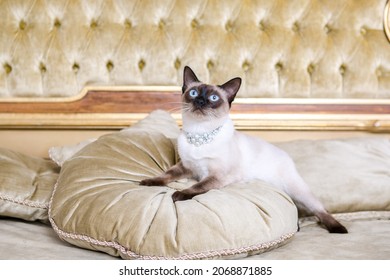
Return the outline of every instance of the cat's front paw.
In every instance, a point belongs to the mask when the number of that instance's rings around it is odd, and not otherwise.
[[[148,179],[145,179],[140,181],[140,185],[149,186],[165,186],[166,184],[167,183],[163,180],[159,178],[152,178]]]
[[[188,194],[181,191],[177,191],[173,193],[172,198],[173,202],[180,201],[188,200],[193,198],[194,196],[194,194]]]

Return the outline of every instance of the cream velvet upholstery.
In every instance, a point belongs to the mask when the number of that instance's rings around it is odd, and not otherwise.
[[[0,97],[43,97],[76,96],[86,85],[180,85],[183,65],[190,65],[206,82],[221,83],[228,77],[242,76],[243,82],[239,97],[359,98],[390,98],[390,46],[383,29],[383,17],[386,0],[372,0],[360,1],[346,0],[242,1],[238,0],[220,1],[211,0],[185,1],[124,1],[104,0],[92,1],[72,0],[36,1],[32,0],[22,1],[5,0],[0,2]]]

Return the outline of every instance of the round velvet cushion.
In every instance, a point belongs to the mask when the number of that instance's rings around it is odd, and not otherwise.
[[[213,190],[186,201],[173,202],[171,196],[175,190],[189,187],[195,181],[175,182],[165,187],[149,187],[138,185],[142,179],[158,175],[178,161],[174,137],[169,137],[178,133],[178,129],[174,121],[161,113],[148,118],[153,120],[153,127],[141,125],[116,133],[104,136],[87,146],[70,159],[64,163],[51,200],[49,215],[53,227],[59,236],[68,242],[80,247],[101,251],[127,259],[192,259],[229,258],[260,253],[283,244],[293,236],[297,229],[297,209],[288,196],[259,181],[229,185],[221,189]]]

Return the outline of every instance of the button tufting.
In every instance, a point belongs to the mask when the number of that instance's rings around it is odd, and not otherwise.
[[[259,5],[258,1],[228,1],[220,7],[213,1],[190,2],[170,1],[169,5],[140,1],[89,1],[77,0],[68,5],[55,4],[50,1],[31,1],[37,5],[16,1],[7,1],[4,20],[0,24],[0,31],[3,36],[0,51],[0,75],[4,79],[13,79],[11,84],[0,83],[0,92],[7,96],[22,96],[24,88],[30,87],[32,92],[47,97],[54,93],[65,96],[76,94],[89,80],[98,83],[158,84],[162,83],[173,84],[180,80],[181,68],[195,56],[202,58],[192,63],[194,68],[203,69],[217,79],[220,75],[214,72],[222,71],[225,76],[233,76],[237,71],[249,75],[253,78],[250,86],[243,87],[242,97],[262,97],[264,92],[270,97],[329,97],[346,98],[376,98],[389,95],[387,86],[390,80],[390,57],[386,55],[390,45],[383,41],[383,5],[371,0],[371,5],[358,3],[345,6],[344,2],[329,4],[319,4],[315,0],[304,6],[271,4]],[[111,75],[123,67],[129,68],[129,75]],[[68,84],[51,83],[51,79],[68,80]],[[131,61],[129,66],[118,65],[123,60]],[[45,86],[42,92],[41,77],[45,77]],[[145,11],[151,12],[149,17],[143,16]],[[219,59],[230,56],[237,59]],[[368,15],[364,20],[360,15]]]
[[[109,73],[110,72],[113,70],[114,66],[113,62],[110,60],[106,63],[106,67]]]
[[[6,63],[3,65],[4,70],[6,74],[10,74],[12,71],[12,66],[10,64]]]
[[[313,74],[314,70],[315,72],[315,65],[311,63],[311,64],[308,65],[307,70],[307,71],[310,75]]]
[[[341,66],[340,64],[339,71],[342,76],[343,75],[344,75],[347,69],[346,65],[342,64]]]
[[[191,22],[191,26],[194,30],[195,29],[199,27],[199,23],[197,19],[193,19]]]
[[[293,27],[292,25],[292,30],[295,32],[299,32],[300,31],[300,27],[298,23],[299,22],[294,22]]]
[[[25,30],[27,26],[27,23],[23,20],[22,19],[19,23],[19,29],[21,30]]]
[[[78,63],[74,63],[72,66],[72,70],[76,73],[78,73],[78,72],[80,68],[79,64]]]
[[[329,34],[332,30],[332,29],[329,24],[327,24],[324,26],[324,30],[326,34]]]
[[[207,67],[210,71],[213,67],[214,69],[214,62],[212,60],[208,60],[207,65]]]
[[[90,28],[95,29],[98,25],[98,24],[96,20],[92,20],[90,24]]]
[[[279,72],[283,69],[283,64],[281,62],[277,62],[275,65],[275,69],[278,73]]]
[[[258,24],[258,26],[261,31],[265,31],[266,27],[265,29],[265,25],[262,19]]]
[[[225,30],[228,32],[232,32],[234,27],[233,23],[231,21],[227,21],[225,25]]]
[[[47,70],[46,65],[42,62],[40,62],[39,67],[39,69],[41,73],[45,73]]]
[[[140,59],[138,63],[138,67],[140,71],[143,71],[144,67],[145,69],[146,63],[143,59]]]
[[[130,19],[126,19],[124,22],[124,24],[125,28],[130,29],[132,28],[132,23]]]
[[[61,23],[59,19],[57,17],[54,22],[54,27],[59,28],[61,27]]]
[[[179,70],[181,66],[181,62],[179,58],[176,58],[175,63],[174,61],[174,66],[176,70]]]
[[[245,60],[242,65],[242,69],[246,72],[251,68],[251,64],[246,60]]]
[[[165,28],[166,24],[166,22],[162,19],[161,18],[158,24],[158,28],[161,30]]]

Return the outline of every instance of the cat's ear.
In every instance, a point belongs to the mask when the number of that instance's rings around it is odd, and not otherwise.
[[[222,85],[218,86],[223,89],[227,94],[228,101],[230,106],[234,99],[240,87],[242,79],[238,77],[230,80]]]
[[[189,84],[196,82],[200,82],[199,81],[195,74],[190,67],[186,66],[184,68],[183,78],[183,82],[182,93],[184,93],[186,89],[187,89]]]

